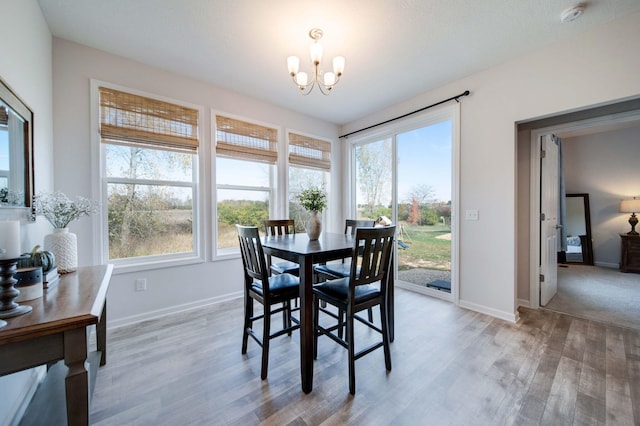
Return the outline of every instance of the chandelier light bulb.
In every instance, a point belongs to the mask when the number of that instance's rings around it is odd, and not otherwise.
[[[299,65],[300,61],[298,57],[294,56],[289,56],[287,59],[287,64],[290,76],[294,76],[298,73],[299,69]]]
[[[333,68],[334,72],[337,76],[341,76],[344,70],[345,64],[345,58],[342,56],[338,56],[333,59]]]
[[[306,72],[299,72],[295,77],[296,84],[302,88],[308,84],[308,76]]]
[[[322,46],[317,41],[313,43],[312,43],[310,47],[310,56],[311,60],[314,65],[319,65],[322,59],[322,53],[323,55]]]
[[[309,31],[309,37],[313,40],[309,51],[312,64],[312,74],[311,78],[306,72],[300,72],[300,59],[296,56],[288,56],[287,61],[288,71],[293,81],[301,91],[303,95],[308,95],[311,91],[316,84],[319,89],[324,95],[328,95],[331,90],[338,82],[343,74],[345,65],[345,58],[342,56],[333,57],[333,72],[329,71],[323,73],[320,69],[323,53],[323,48],[319,41],[323,35],[322,29],[314,28]]]
[[[330,90],[333,85],[335,85],[336,81],[336,75],[332,72],[326,72],[323,77],[324,77],[324,83],[326,87]]]

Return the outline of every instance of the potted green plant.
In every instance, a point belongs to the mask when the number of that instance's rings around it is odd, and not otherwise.
[[[300,205],[311,214],[305,223],[305,228],[310,240],[316,240],[319,238],[321,231],[321,221],[318,215],[327,207],[327,194],[322,188],[314,187],[305,189],[298,194],[297,198]]]

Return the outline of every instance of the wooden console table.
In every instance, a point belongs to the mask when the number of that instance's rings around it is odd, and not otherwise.
[[[68,370],[65,380],[66,408],[68,425],[89,425],[89,382],[87,368],[88,351],[87,326],[96,325],[97,349],[100,353],[100,366],[106,363],[106,298],[113,265],[101,265],[80,268],[75,272],[62,275],[58,284],[45,292],[42,297],[20,303],[33,307],[32,312],[7,319],[8,325],[0,329],[0,376],[46,364],[51,364],[63,359]]]
[[[621,240],[621,253],[620,272],[631,272],[640,273],[640,236],[636,235],[620,234]]]

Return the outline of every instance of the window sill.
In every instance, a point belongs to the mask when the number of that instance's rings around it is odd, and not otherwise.
[[[109,261],[106,263],[112,263],[114,266],[113,274],[116,275],[151,270],[184,266],[195,264],[204,263],[205,261],[203,258],[195,256],[188,256],[190,257],[165,259],[157,260],[150,260],[133,263],[130,261]]]

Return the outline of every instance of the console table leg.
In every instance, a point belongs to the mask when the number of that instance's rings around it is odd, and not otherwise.
[[[101,352],[100,366],[106,365],[106,334],[107,312],[107,303],[105,300],[102,310],[100,318],[96,327],[97,350]]]
[[[86,329],[81,328],[64,332],[64,361],[68,369],[67,376],[65,382],[67,413],[67,419],[68,425],[89,425],[89,388],[87,366],[87,342]]]

